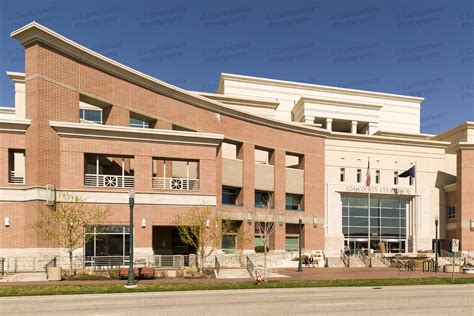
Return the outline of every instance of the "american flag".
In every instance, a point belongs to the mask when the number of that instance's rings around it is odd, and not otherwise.
[[[370,168],[370,158],[368,161],[368,165],[366,175],[366,186],[370,186],[371,181]]]

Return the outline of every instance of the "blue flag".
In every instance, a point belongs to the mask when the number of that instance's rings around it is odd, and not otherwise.
[[[414,166],[412,167],[401,174],[398,176],[403,178],[407,177],[411,177],[415,178],[416,174],[416,166]]]

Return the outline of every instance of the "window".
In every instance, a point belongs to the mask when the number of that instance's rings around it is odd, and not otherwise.
[[[380,170],[376,170],[375,173],[375,182],[376,184],[380,184]]]
[[[25,151],[17,149],[9,149],[9,160],[8,164],[9,172],[9,183],[14,184],[25,184]]]
[[[303,211],[302,202],[303,195],[293,194],[288,194],[287,192],[286,197],[286,210]]]
[[[357,169],[357,183],[360,183],[361,181],[362,176],[362,172],[361,169]]]
[[[223,252],[226,253],[231,253],[235,252],[237,245],[237,236],[242,223],[241,221],[225,220],[223,223],[222,247]],[[224,232],[224,227],[226,227],[225,231]]]
[[[132,117],[130,117],[130,121],[129,123],[130,127],[145,128],[149,128],[150,126],[149,122],[148,122],[144,120]]]
[[[80,109],[80,119],[85,121],[97,123],[95,124],[103,124],[103,114],[101,109]]]
[[[395,171],[394,174],[394,185],[398,185],[399,184],[398,171]]]
[[[340,182],[344,182],[345,180],[345,168],[340,168]]]
[[[129,226],[94,226],[94,227],[85,227],[85,261],[87,266],[91,265],[92,256],[128,256],[130,247],[129,244]]]
[[[447,216],[448,214],[448,219],[452,219],[456,218],[456,206],[448,206],[448,211]]]
[[[272,193],[272,192],[259,191],[255,191],[255,207],[258,208],[266,208],[268,207],[273,208]]]
[[[409,180],[409,185],[412,186],[413,184],[413,179],[410,175]]]
[[[228,187],[223,186],[222,191],[222,204],[229,205],[242,205],[238,203],[238,200],[241,190],[240,188]]]

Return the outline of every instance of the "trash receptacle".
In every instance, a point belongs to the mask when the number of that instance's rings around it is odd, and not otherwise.
[[[49,267],[48,270],[48,280],[53,281],[58,281],[62,280],[61,269],[61,267]]]

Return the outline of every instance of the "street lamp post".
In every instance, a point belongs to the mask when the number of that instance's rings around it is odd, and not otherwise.
[[[136,280],[135,282],[134,275],[134,263],[133,265],[134,257],[134,232],[133,217],[134,219],[133,211],[135,195],[135,193],[132,189],[129,193],[129,206],[130,210],[129,237],[129,264],[128,279],[127,284],[124,286],[129,289],[137,287]]]
[[[435,268],[434,266],[435,273],[437,273],[439,269],[438,268],[438,227],[439,217],[440,216],[436,215],[435,220]]]
[[[303,272],[302,265],[302,258],[301,254],[302,246],[302,220],[300,217],[299,222],[299,234],[298,247],[299,257],[298,268],[297,272]]]

